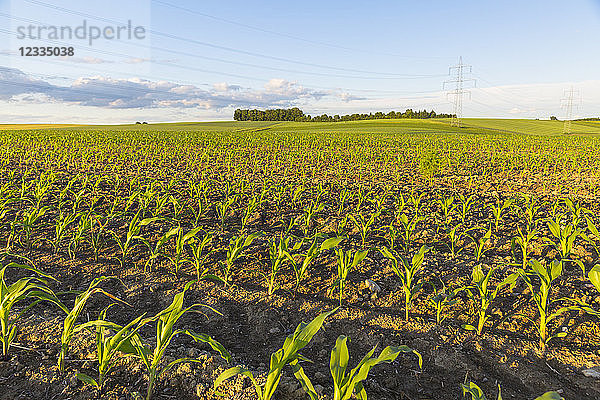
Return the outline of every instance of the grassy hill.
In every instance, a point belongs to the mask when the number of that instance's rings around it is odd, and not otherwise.
[[[393,119],[338,122],[309,122],[247,121],[191,122],[144,124],[104,125],[47,124],[10,124],[0,125],[0,130],[63,129],[67,128],[73,130],[155,130],[176,132],[183,131],[221,132],[228,131],[236,132],[245,131],[250,132],[268,130],[275,132],[336,133],[354,133],[359,134],[372,133],[410,133],[414,134],[435,132],[440,133],[483,133],[500,132],[537,135],[562,135],[564,122],[560,121],[517,119],[502,119],[468,118],[463,120],[463,128],[451,127],[449,119],[431,119],[427,120],[411,119]],[[600,134],[600,122],[594,121],[573,121],[572,126],[572,133],[581,135]]]

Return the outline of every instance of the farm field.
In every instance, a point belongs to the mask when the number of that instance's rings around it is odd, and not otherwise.
[[[62,128],[75,127],[80,125],[68,124],[0,124],[0,131],[7,130],[19,130],[30,129],[28,130],[37,129],[47,129]]]
[[[408,129],[412,133],[434,131],[439,132],[453,132],[457,130],[450,126],[450,119],[440,119],[427,120],[411,119],[390,119],[337,122],[314,122],[309,124],[293,122],[259,121],[229,122],[189,122],[145,124],[111,125],[54,125],[50,124],[20,125],[0,125],[0,130],[40,129],[69,128],[79,130],[138,130],[185,131],[189,130],[210,132],[221,131],[248,131],[260,129],[275,131],[296,132],[312,132],[316,131],[325,132],[350,133],[394,133]],[[459,132],[499,132],[521,134],[544,135],[563,135],[563,121],[519,119],[463,118],[464,128]],[[594,135],[600,133],[600,121],[572,121],[572,134]]]
[[[257,399],[255,386],[245,374],[274,399],[335,398],[329,357],[343,364],[347,343],[351,370],[375,347],[374,358],[389,345],[386,361],[372,367],[363,388],[372,399],[463,399],[461,384],[475,383],[492,399],[501,387],[503,399],[533,399],[551,390],[568,399],[600,399],[600,309],[600,157],[600,123],[573,123],[575,135],[563,136],[561,121],[466,119],[467,128],[452,128],[447,120],[387,120],[328,123],[230,122],[71,127],[55,129],[0,129],[0,231],[2,351],[0,362],[0,399],[112,399]],[[271,357],[300,324],[332,311],[299,346],[307,361],[285,366],[277,379],[277,357]],[[222,372],[239,366],[215,389]],[[113,341],[122,332],[122,348]],[[303,387],[293,373],[305,378]]]
[[[537,120],[511,119],[493,119],[471,118],[465,120],[465,126],[470,127],[475,127],[491,129],[502,131],[507,131],[515,133],[546,135],[563,135],[563,121]],[[573,121],[571,125],[571,130],[573,134],[595,134],[599,133],[600,125],[586,121]]]

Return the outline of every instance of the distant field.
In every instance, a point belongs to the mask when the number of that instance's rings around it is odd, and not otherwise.
[[[515,119],[464,119],[464,125],[470,127],[478,127],[496,130],[527,134],[546,135],[554,135],[563,133],[564,121]],[[600,124],[588,121],[581,121],[577,122],[572,122],[572,133],[579,134],[596,134],[600,133]]]
[[[0,124],[0,130],[20,130],[43,129],[66,128],[78,127],[82,125],[72,124]]]
[[[433,132],[442,133],[484,133],[499,132],[540,135],[561,135],[563,131],[563,121],[515,119],[490,119],[468,118],[463,120],[463,128],[459,129],[450,126],[450,119],[440,119],[420,120],[414,119],[374,120],[339,122],[317,122],[313,123],[299,122],[256,121],[189,122],[146,124],[102,125],[48,124],[0,124],[0,130],[20,130],[62,128],[68,128],[74,130],[91,130],[118,131],[126,130],[165,131],[175,132],[180,131],[213,132],[222,132],[263,131],[268,130],[273,132],[300,133],[354,133],[358,134],[389,133],[429,133]],[[572,131],[576,134],[600,134],[600,121],[578,121],[572,123]]]

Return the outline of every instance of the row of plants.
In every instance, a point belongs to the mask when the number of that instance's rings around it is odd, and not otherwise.
[[[85,291],[76,294],[72,308],[68,308],[48,286],[46,281],[54,278],[33,267],[21,264],[10,263],[0,268],[0,320],[2,324],[1,340],[3,344],[3,358],[8,358],[11,345],[15,338],[19,321],[23,314],[41,301],[51,302],[65,313],[60,340],[60,349],[57,363],[60,373],[65,372],[69,347],[74,335],[88,332],[95,336],[97,371],[96,377],[77,372],[76,377],[96,390],[101,395],[111,370],[119,357],[136,356],[145,367],[147,379],[146,400],[152,399],[156,382],[168,371],[180,363],[201,363],[199,359],[187,357],[164,363],[165,351],[173,339],[182,333],[197,342],[207,344],[228,363],[232,363],[232,357],[222,344],[205,334],[174,327],[179,319],[194,308],[209,306],[198,304],[184,306],[185,293],[194,282],[187,283],[181,292],[177,293],[168,307],[153,316],[140,315],[123,326],[107,319],[108,310],[119,303],[126,303],[101,288],[99,284],[110,278],[102,277],[93,280]],[[282,347],[272,354],[265,382],[260,385],[251,370],[241,366],[234,366],[223,371],[214,382],[216,392],[229,379],[237,375],[245,376],[251,380],[258,399],[267,400],[273,398],[285,368],[289,368],[311,400],[319,399],[319,395],[300,363],[311,361],[299,353],[309,343],[322,326],[326,318],[335,313],[335,309],[320,314],[309,323],[300,323],[292,334],[287,337]],[[418,352],[406,346],[387,346],[375,356],[376,347],[369,351],[353,369],[349,370],[348,336],[340,335],[331,351],[330,366],[333,400],[349,400],[353,394],[362,399],[367,398],[364,382],[372,368],[382,363],[392,363],[402,353],[413,353],[418,359],[418,366],[422,368],[422,357]],[[79,318],[89,298],[100,293],[115,301],[100,311],[96,320],[78,323]],[[5,281],[4,273],[8,268],[24,270],[35,273],[11,283]],[[474,400],[485,399],[485,395],[474,382],[463,385],[463,393],[471,395]],[[140,333],[141,328],[150,324],[155,324],[155,341],[145,340]],[[556,392],[547,392],[537,400],[562,399]],[[133,398],[142,398],[141,394],[133,392]]]

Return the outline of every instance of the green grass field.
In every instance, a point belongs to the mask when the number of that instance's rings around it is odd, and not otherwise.
[[[329,123],[325,122],[321,123],[260,121],[189,122],[146,124],[100,125],[10,124],[0,125],[0,130],[39,129],[61,128],[89,130],[91,129],[112,130],[201,131],[207,132],[242,131],[258,131],[269,130],[275,132],[288,132],[355,133],[359,134],[374,133],[428,133],[432,132],[443,133],[459,132],[464,133],[479,133],[502,132],[521,134],[542,135],[562,135],[564,122],[560,121],[517,119],[490,119],[468,118],[463,120],[464,127],[460,129],[450,126],[450,120],[446,119],[416,120],[418,119],[376,120],[356,121]],[[578,121],[572,123],[572,133],[581,135],[600,134],[600,122],[594,121]]]
[[[555,135],[562,134],[564,125],[563,121],[538,120],[518,119],[465,119],[464,122],[466,127],[473,127],[482,128],[526,134],[545,135]],[[574,121],[571,125],[572,133],[577,134],[596,134],[600,133],[600,124],[594,122],[584,121]]]

